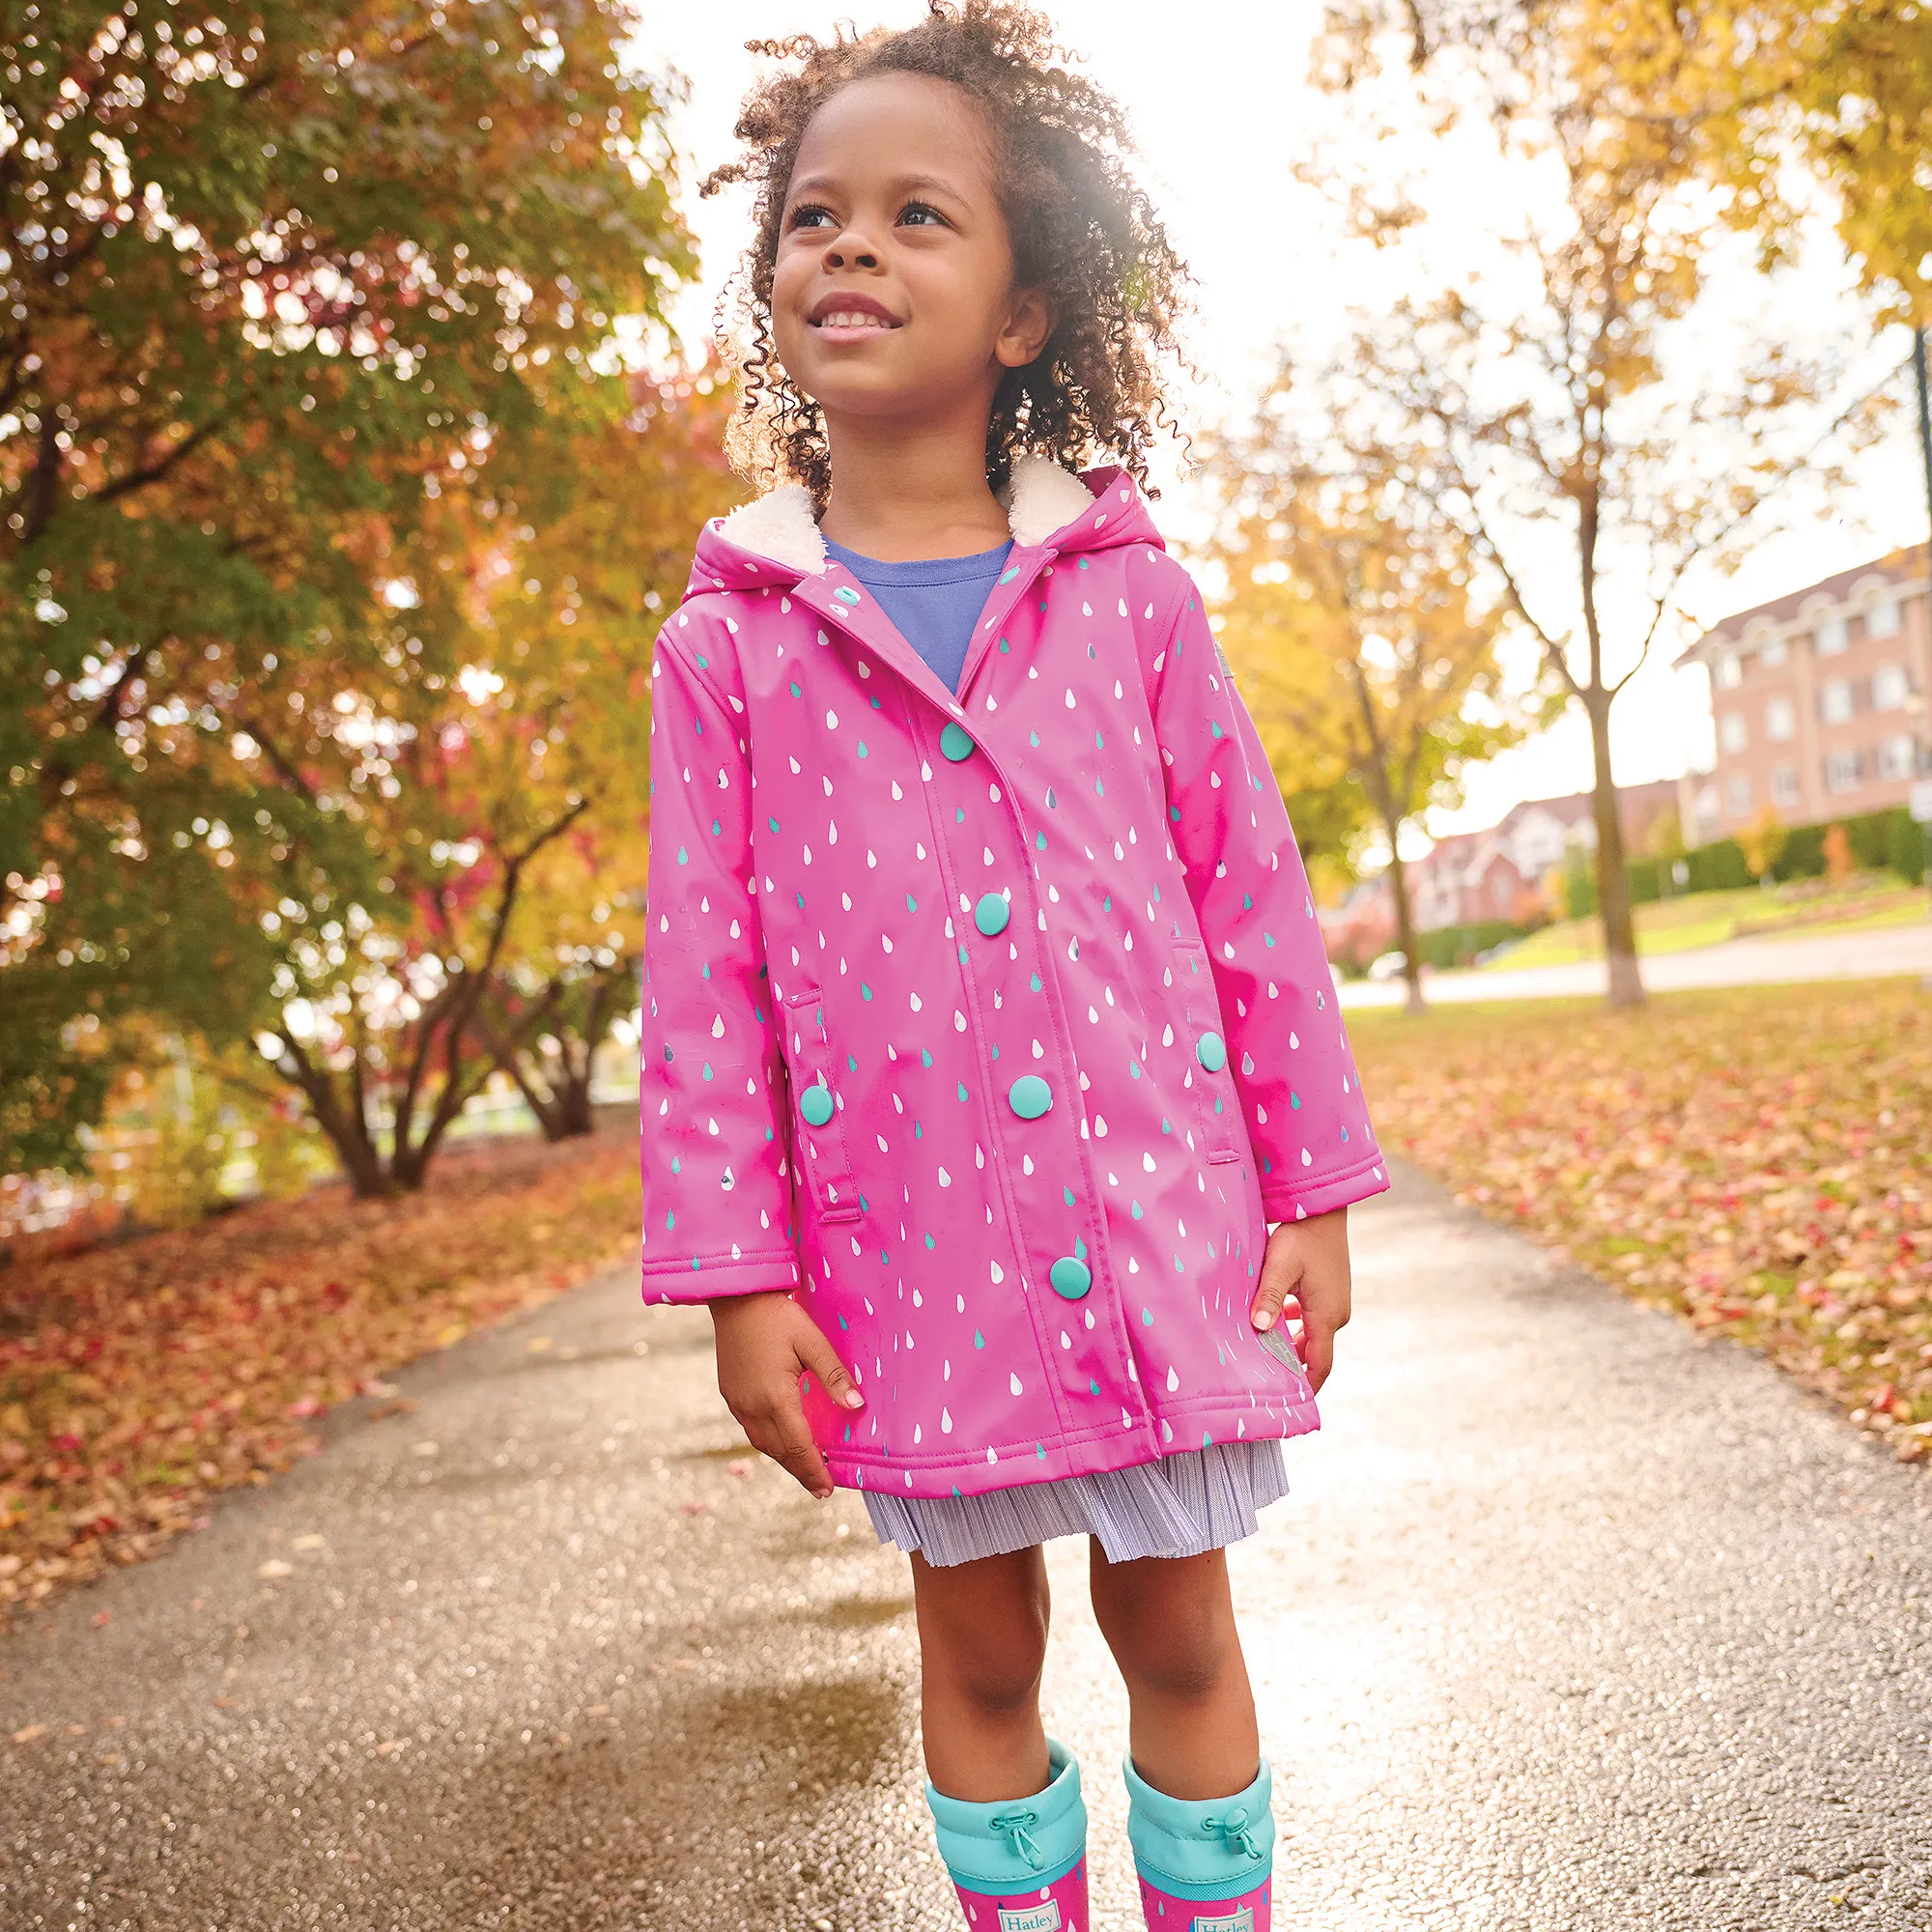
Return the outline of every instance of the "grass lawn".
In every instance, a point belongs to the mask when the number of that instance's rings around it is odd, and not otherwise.
[[[1805,889],[1776,888],[1697,894],[1640,905],[1634,909],[1639,955],[1693,950],[1743,937],[1798,937],[1908,923],[1924,919],[1932,902],[1924,890],[1894,882],[1821,893],[1807,883]],[[1478,969],[1492,971],[1565,964],[1603,956],[1602,921],[1594,916],[1546,926]]]
[[[1912,1461],[1932,1455],[1932,993],[1901,980],[1737,989],[1656,997],[1637,1013],[1611,1013],[1599,1003],[1545,1002],[1439,1008],[1417,1020],[1391,1009],[1351,1013],[1350,1023],[1378,1132],[1385,1145],[1444,1180],[1488,1215],[1560,1248],[1641,1299],[1757,1348]]]
[[[210,1491],[261,1481],[319,1446],[307,1423],[400,1365],[517,1309],[544,1300],[636,1249],[639,1210],[637,1140],[618,1133],[554,1147],[524,1139],[444,1151],[420,1194],[391,1203],[356,1203],[337,1184],[296,1201],[261,1204],[177,1231],[0,1272],[0,1605],[40,1600],[56,1586],[141,1557],[191,1523]]]

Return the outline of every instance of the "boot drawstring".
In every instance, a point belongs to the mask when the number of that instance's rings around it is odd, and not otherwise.
[[[1015,1852],[1034,1869],[1038,1870],[1043,1863],[1043,1858],[1029,1829],[1037,1823],[1037,1812],[1028,1810],[1015,1813],[1004,1813],[993,1817],[989,1823],[995,1833],[1009,1835]]]
[[[1236,1805],[1221,1816],[1210,1816],[1203,1820],[1202,1829],[1205,1834],[1211,1836],[1218,1835],[1231,1845],[1238,1845],[1249,1860],[1258,1860],[1262,1855],[1254,1838],[1248,1811],[1245,1806]]]

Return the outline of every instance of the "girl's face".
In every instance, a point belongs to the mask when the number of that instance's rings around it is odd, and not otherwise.
[[[1034,360],[1050,333],[1051,318],[1039,292],[1014,289],[1011,248],[995,187],[987,131],[978,109],[957,88],[925,76],[895,73],[868,77],[844,88],[816,112],[805,132],[783,207],[772,295],[773,334],[778,355],[796,386],[818,403],[831,424],[839,416],[936,421],[966,406],[989,413],[1003,372]]]

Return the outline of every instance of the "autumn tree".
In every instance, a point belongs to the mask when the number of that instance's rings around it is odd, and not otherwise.
[[[359,1193],[412,1190],[468,1101],[498,1065],[510,1069],[548,1133],[587,1130],[589,1064],[612,1018],[633,1006],[648,829],[649,640],[684,587],[693,532],[736,495],[719,448],[729,395],[703,376],[660,382],[633,379],[627,414],[560,447],[555,460],[578,486],[564,509],[529,522],[519,500],[444,499],[439,541],[469,559],[456,671],[337,692],[294,756],[299,762],[323,737],[358,761],[339,809],[367,862],[315,889],[319,856],[297,849],[280,863],[279,897],[260,915],[286,952],[258,999],[256,1024],[265,1060],[300,1092]]]
[[[1595,863],[1612,1005],[1642,1000],[1610,736],[1613,704],[1677,622],[1692,569],[1725,570],[1767,532],[1767,510],[1797,473],[1829,483],[1833,440],[1869,434],[1877,404],[1869,397],[1845,400],[1830,359],[1806,360],[1783,344],[1741,344],[1726,370],[1686,372],[1672,358],[1703,346],[1707,264],[1720,235],[1699,190],[1694,143],[1669,117],[1619,118],[1593,71],[1578,71],[1570,41],[1556,34],[1527,38],[1507,70],[1459,69],[1463,88],[1492,87],[1497,151],[1522,187],[1521,212],[1504,214],[1500,268],[1357,319],[1352,338],[1319,380],[1338,449],[1410,487],[1493,578],[1557,687],[1584,713],[1593,746]],[[1426,189],[1360,173],[1338,176],[1358,231],[1392,248],[1425,216]]]
[[[1419,952],[1402,848],[1403,832],[1430,806],[1455,807],[1465,771],[1520,737],[1517,707],[1505,695],[1494,647],[1507,616],[1473,594],[1468,557],[1456,533],[1432,523],[1398,479],[1350,465],[1338,471],[1293,435],[1281,415],[1264,415],[1256,435],[1231,449],[1220,467],[1235,523],[1221,554],[1230,588],[1220,611],[1222,644],[1265,738],[1279,730],[1298,760],[1324,762],[1365,801],[1390,854],[1386,867],[1411,1012],[1424,1010]]]
[[[1668,126],[1675,130],[1697,176],[1720,194],[1725,218],[1758,236],[1770,263],[1794,249],[1806,214],[1805,199],[1791,192],[1793,159],[1832,193],[1839,238],[1885,319],[1932,324],[1932,10],[1921,0],[1708,0],[1687,7],[1678,0],[1332,0],[1323,66],[1328,80],[1347,87],[1369,76],[1395,51],[1418,73],[1468,53],[1492,75],[1541,72],[1554,44],[1573,72],[1587,76],[1601,114],[1623,127]],[[1508,99],[1509,90],[1491,86],[1488,99]]]
[[[666,179],[661,97],[618,58],[636,20],[617,0],[480,0],[450,10],[420,0],[257,0],[237,10],[139,0],[118,11],[42,0],[8,12],[0,43],[0,1122],[9,1162],[67,1155],[100,1094],[89,1041],[118,1012],[145,1009],[217,1039],[254,1023],[252,989],[289,963],[287,900],[320,926],[405,893],[344,803],[387,784],[385,729],[416,719],[430,679],[453,676],[469,616],[465,521],[442,514],[454,498],[519,508],[534,526],[575,488],[554,452],[631,407],[607,348],[618,315],[652,318],[689,255]]]
[[[480,669],[565,694],[568,709],[550,728],[552,775],[562,769],[590,809],[531,868],[511,946],[477,1014],[478,1033],[497,1065],[508,1071],[548,1138],[591,1131],[590,1087],[596,1054],[615,1019],[636,1007],[641,951],[649,808],[649,652],[654,634],[684,592],[695,534],[703,521],[729,508],[741,490],[722,454],[734,393],[715,367],[663,382],[637,381],[633,413],[572,453],[574,465],[600,481],[495,570],[475,638]]]

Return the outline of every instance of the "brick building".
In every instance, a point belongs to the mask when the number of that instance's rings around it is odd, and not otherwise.
[[[1926,706],[1932,688],[1932,621],[1928,621],[1926,552],[1907,549],[1727,618],[1701,638],[1678,661],[1708,669],[1717,741],[1717,766],[1693,790],[1695,828],[1685,826],[1691,843],[1736,834],[1769,806],[1785,824],[1804,826],[1904,805],[1914,780],[1932,773],[1932,722]]]

